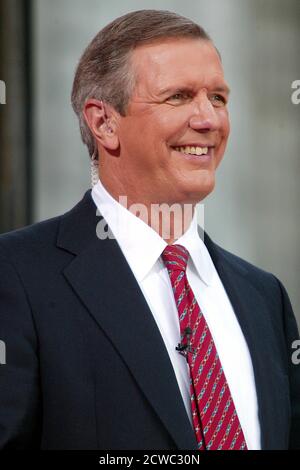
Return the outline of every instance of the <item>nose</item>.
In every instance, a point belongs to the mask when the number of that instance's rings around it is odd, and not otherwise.
[[[202,132],[211,131],[218,129],[219,125],[219,118],[215,108],[209,98],[206,90],[203,90],[201,94],[193,101],[193,109],[192,114],[189,120],[189,124],[192,129],[197,130]]]

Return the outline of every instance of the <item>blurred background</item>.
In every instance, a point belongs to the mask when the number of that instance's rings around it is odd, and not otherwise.
[[[300,0],[191,0],[109,0],[0,0],[0,80],[6,84],[5,98],[0,96],[0,232],[8,231],[64,212],[72,207],[90,186],[88,153],[81,143],[77,121],[70,104],[70,94],[75,67],[83,50],[91,39],[103,26],[116,17],[133,10],[147,8],[168,9],[189,17],[202,25],[213,38],[222,55],[226,78],[232,90],[229,108],[231,117],[231,138],[222,164],[218,171],[216,190],[205,202],[205,228],[215,241],[229,250],[279,277],[287,288],[300,325],[300,252],[299,247],[300,217],[300,136],[299,127],[300,105],[291,103],[292,82],[300,79]]]

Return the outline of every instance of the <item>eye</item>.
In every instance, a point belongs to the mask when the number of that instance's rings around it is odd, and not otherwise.
[[[183,99],[187,96],[183,93],[177,93],[173,95],[168,99],[177,100]]]
[[[225,106],[227,104],[227,100],[223,95],[217,94],[212,94],[210,98],[213,104],[218,107]]]
[[[172,104],[180,104],[190,100],[191,99],[191,95],[189,92],[179,91],[169,97],[168,97],[166,101]]]

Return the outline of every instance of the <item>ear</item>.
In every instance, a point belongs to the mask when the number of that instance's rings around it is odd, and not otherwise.
[[[94,99],[88,99],[85,103],[83,111],[84,117],[97,143],[109,150],[117,150],[119,147],[119,138],[117,132],[117,121],[116,116],[117,112],[109,105],[104,105],[102,101]]]

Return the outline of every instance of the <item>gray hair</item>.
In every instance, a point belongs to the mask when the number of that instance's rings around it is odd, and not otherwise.
[[[83,108],[87,99],[94,98],[109,103],[122,115],[126,115],[126,109],[135,85],[135,78],[132,72],[130,60],[133,50],[143,44],[176,37],[201,39],[211,41],[209,36],[202,27],[190,20],[173,12],[160,10],[139,10],[119,17],[102,29],[94,38],[85,50],[78,64],[75,74],[71,98],[72,106],[78,117],[82,140],[87,145],[90,156],[98,157],[98,153],[93,136],[83,116]]]

